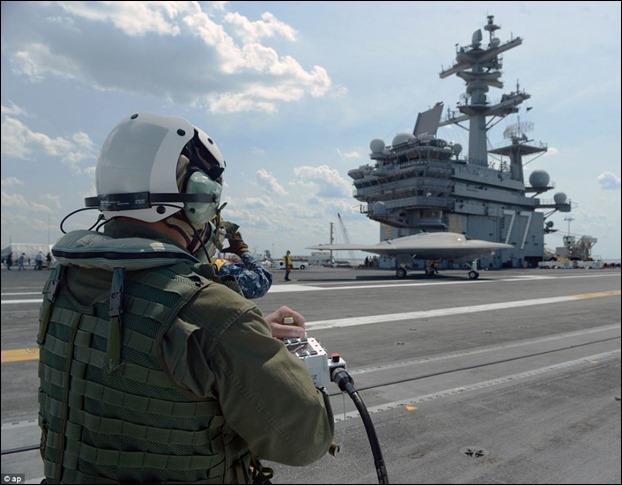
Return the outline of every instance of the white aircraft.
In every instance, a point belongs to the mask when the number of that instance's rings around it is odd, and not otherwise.
[[[421,233],[409,236],[386,240],[373,245],[355,244],[321,244],[307,247],[307,249],[326,250],[357,250],[382,255],[394,256],[403,261],[407,257],[414,260],[426,260],[425,275],[433,275],[437,270],[430,264],[434,261],[452,259],[457,262],[467,260],[473,263],[468,274],[470,279],[477,279],[479,275],[477,268],[477,259],[492,254],[497,250],[514,249],[513,245],[482,240],[467,239],[463,234],[448,232],[436,232],[432,233]],[[396,271],[396,277],[401,278],[407,277],[407,268],[402,261]]]

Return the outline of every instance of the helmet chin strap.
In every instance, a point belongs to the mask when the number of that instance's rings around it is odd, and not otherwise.
[[[208,221],[201,229],[197,229],[196,224],[192,224],[183,210],[164,220],[165,224],[179,233],[183,238],[186,243],[186,250],[195,255],[201,248],[206,256],[206,260],[210,261],[216,250],[222,248],[222,241],[219,240],[220,213],[227,204],[226,202],[217,208],[213,221]],[[208,250],[207,244],[211,247]],[[213,248],[213,252],[209,250]]]
[[[184,215],[178,216],[177,214],[170,217],[164,221],[167,225],[169,227],[177,231],[183,238],[186,242],[186,250],[194,255],[202,248],[210,261],[209,254],[205,245],[211,238],[215,229],[211,222],[206,223],[203,227],[200,234],[196,227],[192,224],[182,219]]]

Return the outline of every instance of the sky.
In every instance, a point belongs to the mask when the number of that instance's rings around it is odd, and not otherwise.
[[[23,2],[1,1],[1,243],[53,244],[62,234],[59,224],[68,214],[84,207],[84,198],[96,195],[94,176],[100,147],[114,126],[129,115],[143,111],[184,117],[213,137],[227,163],[223,193],[224,217],[239,224],[242,235],[254,253],[281,257],[288,248],[295,255],[311,254],[310,245],[333,241],[372,244],[379,241],[379,224],[362,215],[348,170],[370,163],[370,140],[380,137],[389,145],[397,133],[412,132],[418,113],[442,101],[449,108],[461,99],[465,83],[454,75],[441,80],[439,73],[455,64],[456,45],[470,45],[473,32],[485,25],[490,14],[501,28],[496,34],[502,42],[521,36],[523,44],[503,54],[503,89],[490,88],[493,101],[518,87],[532,95],[518,115],[504,119],[488,134],[491,145],[500,145],[505,127],[518,121],[534,124],[530,137],[549,146],[547,153],[525,165],[525,181],[533,170],[547,170],[555,189],[540,196],[544,201],[563,191],[572,202],[572,212],[549,215],[558,231],[544,237],[547,248],[561,247],[563,234],[598,238],[591,254],[607,259],[619,259],[621,245],[620,2],[403,2],[292,2],[123,2]],[[96,220],[98,211],[81,211],[63,222],[64,231],[89,228]],[[468,146],[468,134],[454,126],[439,129],[438,137]]]

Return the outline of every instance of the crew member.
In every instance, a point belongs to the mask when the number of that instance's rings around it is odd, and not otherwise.
[[[67,232],[51,249],[56,261],[45,287],[39,327],[39,422],[41,429],[41,451],[47,483],[250,483],[271,476],[262,466],[261,459],[293,466],[308,465],[325,456],[334,435],[334,419],[326,393],[316,387],[304,363],[288,351],[279,337],[304,336],[304,316],[285,306],[264,317],[256,305],[241,294],[235,280],[220,279],[211,263],[200,264],[196,256],[217,233],[210,221],[218,213],[225,162],[216,144],[205,132],[181,118],[139,112],[120,121],[105,140],[96,168],[97,196],[86,198],[86,208],[98,208],[101,214],[93,229]],[[295,325],[283,325],[285,318],[294,318]]]
[[[293,267],[292,263],[291,254],[289,250],[287,250],[283,261],[285,269],[285,276],[284,280],[287,281],[291,281],[289,277],[291,270]]]

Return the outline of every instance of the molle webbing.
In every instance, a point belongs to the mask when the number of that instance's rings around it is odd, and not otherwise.
[[[163,336],[175,320],[182,306],[210,282],[196,274],[187,262],[143,271],[126,271],[121,303],[123,322],[119,332],[110,328],[116,324],[110,317],[111,298],[95,303],[91,308],[77,308],[62,288],[54,302],[43,330],[39,373],[41,378],[40,402],[43,414],[40,418],[43,435],[45,474],[52,481],[92,483],[117,483],[125,481],[166,481],[220,483],[249,458],[245,446],[235,434],[228,431],[217,400],[194,400],[176,388],[156,355]],[[108,373],[111,355],[118,355],[120,364],[113,373]],[[111,353],[110,339],[119,338]],[[232,464],[230,456],[238,456]]]

